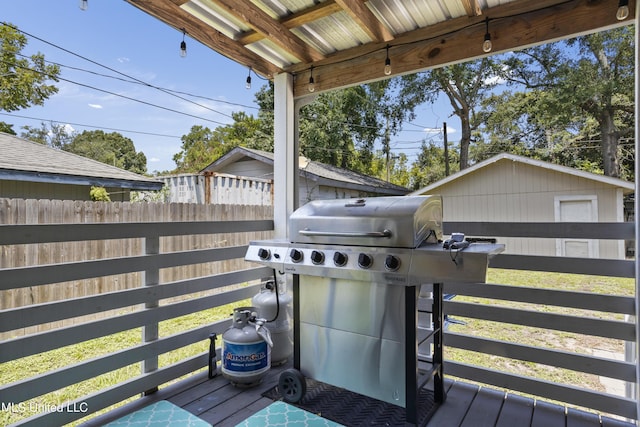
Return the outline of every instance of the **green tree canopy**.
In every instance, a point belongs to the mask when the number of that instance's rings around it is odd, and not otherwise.
[[[0,110],[9,111],[14,111],[36,105],[43,105],[44,101],[57,92],[57,87],[51,84],[45,84],[49,81],[57,82],[60,71],[58,65],[46,65],[44,55],[39,53],[27,57],[21,54],[27,43],[27,39],[16,27],[6,23],[0,23]]]
[[[94,131],[84,131],[73,138],[71,142],[62,147],[63,150],[92,159],[136,173],[143,174],[147,171],[146,165],[147,161],[146,157],[143,152],[136,152],[135,147],[132,140],[116,132],[106,133],[100,130]]]

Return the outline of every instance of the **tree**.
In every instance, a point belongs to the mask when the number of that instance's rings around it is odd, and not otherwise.
[[[143,152],[136,152],[135,147],[132,140],[116,132],[106,133],[100,130],[95,131],[84,131],[80,134],[74,137],[72,141],[62,147],[63,150],[92,159],[136,173],[142,174],[146,173],[146,167],[147,159]]]
[[[632,168],[621,169],[619,142],[622,137],[632,135],[634,126],[634,105],[633,96],[635,65],[634,58],[633,27],[623,27],[517,52],[506,60],[505,75],[511,83],[544,96],[544,108],[531,108],[538,113],[536,119],[546,128],[548,135],[566,135],[558,139],[566,141],[567,131],[571,136],[572,144],[578,144],[577,149],[582,151],[586,141],[599,140],[599,160],[605,175],[618,177],[631,175]],[[580,162],[589,151],[583,150],[580,156],[574,156],[573,160]],[[566,147],[555,151],[561,155],[566,154]]]
[[[3,23],[0,27],[0,110],[9,111],[14,111],[34,105],[43,105],[44,101],[57,92],[57,87],[45,83],[49,81],[57,82],[60,71],[58,65],[46,65],[44,55],[39,53],[25,58],[21,53],[27,44],[27,39],[17,28],[9,24]]]
[[[48,126],[44,121],[39,128],[36,128],[28,126],[23,126],[24,131],[21,133],[21,137],[53,148],[62,149],[72,141],[75,136],[73,132],[68,131],[67,126],[50,122]]]
[[[477,111],[481,106],[483,100],[489,95],[492,88],[497,85],[498,64],[488,57],[482,59],[448,66],[422,73],[405,76],[403,91],[417,93],[422,92],[424,101],[435,102],[440,93],[445,93],[453,109],[453,114],[459,117],[461,124],[460,157],[460,170],[464,169],[469,166],[469,151],[473,132],[477,129],[481,122],[481,117]]]

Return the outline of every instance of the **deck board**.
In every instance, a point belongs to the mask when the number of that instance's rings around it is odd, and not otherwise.
[[[504,392],[459,381],[454,381],[447,379],[444,384],[447,391],[447,399],[437,410],[426,427],[486,427],[490,426],[571,427],[635,427],[634,423],[567,408],[563,406]],[[290,365],[272,368],[267,374],[260,385],[250,388],[242,388],[233,386],[221,375],[209,380],[206,372],[198,373],[173,385],[163,388],[152,395],[143,397],[132,403],[86,422],[83,427],[93,427],[100,426],[159,400],[167,400],[198,416],[216,427],[234,427],[239,423],[272,403],[271,399],[266,398],[261,395],[277,384],[280,373]]]
[[[473,401],[460,427],[494,427],[496,423],[504,401],[505,393],[484,387],[479,389],[477,395]]]

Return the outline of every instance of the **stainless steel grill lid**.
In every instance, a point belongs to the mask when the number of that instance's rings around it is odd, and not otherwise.
[[[442,197],[434,194],[424,196],[400,196],[348,199],[317,200],[308,203],[294,212],[290,217],[290,231],[291,241],[295,243],[344,244],[363,246],[407,248],[416,248],[428,239],[432,243],[442,238]]]

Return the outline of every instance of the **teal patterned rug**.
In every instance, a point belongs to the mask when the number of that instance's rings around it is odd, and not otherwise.
[[[322,418],[312,413],[293,406],[281,401],[276,401],[239,424],[235,427],[265,427],[269,426],[304,427],[341,427],[341,424]]]
[[[155,403],[116,420],[105,425],[109,427],[126,427],[130,426],[161,427],[175,426],[186,427],[211,427],[211,425],[187,411],[167,401],[160,401]]]

